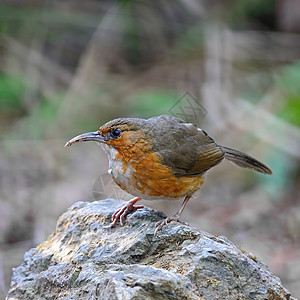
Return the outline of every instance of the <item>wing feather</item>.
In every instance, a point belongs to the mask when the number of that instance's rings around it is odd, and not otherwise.
[[[224,157],[224,153],[218,146],[211,137],[208,136],[206,132],[196,127],[196,125],[184,123],[180,119],[164,116],[161,118],[153,118],[147,120],[154,120],[150,130],[154,139],[153,149],[158,156],[162,158],[162,163],[172,168],[175,174],[179,176],[194,176],[203,174],[212,167],[221,162]]]

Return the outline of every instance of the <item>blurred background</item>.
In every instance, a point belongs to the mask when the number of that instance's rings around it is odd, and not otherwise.
[[[75,201],[92,201],[110,196],[126,200],[131,196],[119,190],[107,174],[108,163],[105,155],[95,143],[81,143],[69,148],[62,147],[70,138],[84,132],[93,131],[110,119],[127,116],[148,117],[163,114],[175,115],[196,123],[208,132],[218,143],[244,151],[268,164],[275,171],[273,176],[265,176],[225,162],[207,173],[204,187],[189,203],[182,216],[183,221],[213,234],[224,235],[268,265],[295,297],[300,297],[300,97],[300,2],[296,0],[246,0],[242,1],[200,0],[147,1],[143,0],[95,0],[75,1],[1,0],[0,5],[0,263],[0,298],[5,295],[9,285],[12,267],[20,265],[25,251],[45,240],[54,229],[58,217]],[[145,205],[161,210],[168,215],[175,213],[182,201],[144,201]]]

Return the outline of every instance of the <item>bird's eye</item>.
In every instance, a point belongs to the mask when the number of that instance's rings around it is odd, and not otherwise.
[[[116,138],[120,136],[122,132],[120,129],[113,129],[110,133],[110,134],[112,138]]]

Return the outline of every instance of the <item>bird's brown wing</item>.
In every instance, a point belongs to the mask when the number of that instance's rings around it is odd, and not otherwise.
[[[187,171],[187,175],[202,174],[204,173],[214,166],[218,164],[223,160],[224,156],[224,152],[215,144],[214,140],[210,137],[203,131],[199,131],[195,138],[197,144],[196,151],[196,159],[195,164],[191,163],[192,167]]]
[[[175,117],[172,121],[164,122],[160,119],[160,129],[157,131],[160,135],[155,134],[155,127],[153,132],[155,136],[154,152],[161,157],[164,164],[172,168],[175,174],[179,176],[190,176],[203,174],[212,167],[221,162],[224,157],[224,152],[216,144],[212,138],[208,136],[206,132],[198,128],[192,124],[187,124],[180,122]]]

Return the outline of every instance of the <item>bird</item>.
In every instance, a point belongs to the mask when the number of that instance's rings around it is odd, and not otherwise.
[[[273,171],[263,163],[247,154],[235,149],[217,144],[206,132],[192,123],[188,123],[176,117],[164,115],[144,119],[140,118],[118,118],[110,121],[101,126],[97,131],[80,134],[68,141],[64,146],[67,147],[79,142],[94,141],[100,145],[108,156],[109,164],[109,172],[117,185],[134,197],[112,215],[112,221],[108,227],[113,228],[119,222],[124,227],[125,216],[145,206],[135,204],[141,200],[169,199],[173,200],[183,198],[183,202],[178,211],[173,215],[157,222],[155,226],[155,234],[171,221],[180,222],[180,217],[186,205],[196,191],[200,189],[204,181],[204,174],[210,169],[226,159],[243,168],[249,168],[261,173],[271,175]]]

